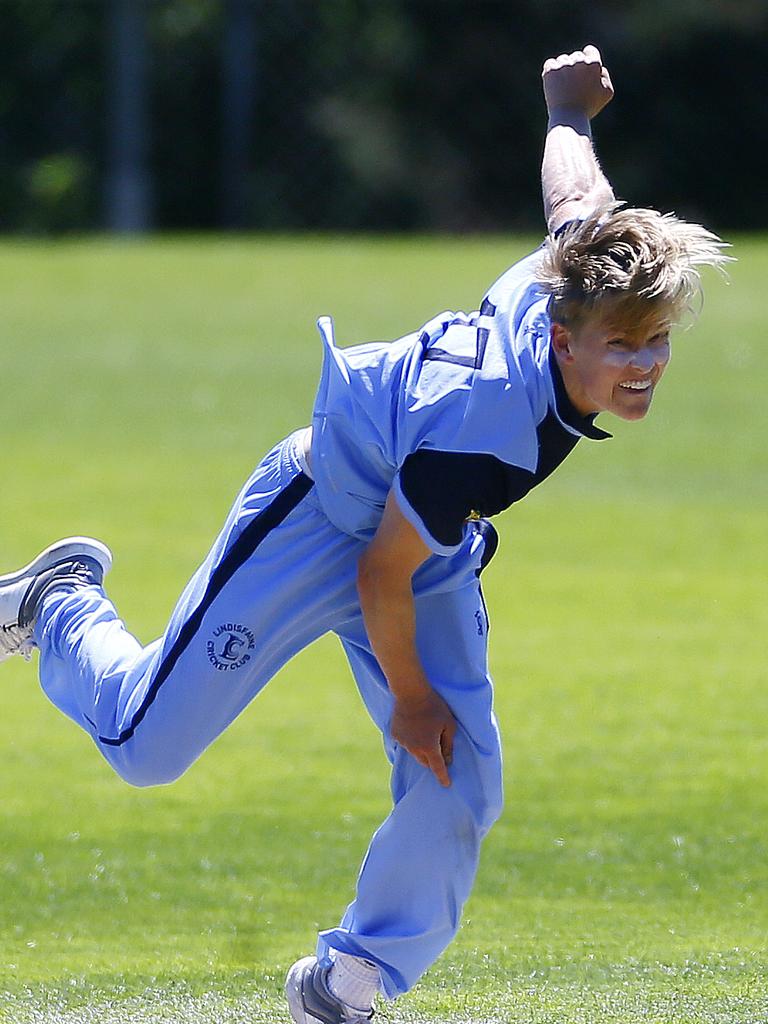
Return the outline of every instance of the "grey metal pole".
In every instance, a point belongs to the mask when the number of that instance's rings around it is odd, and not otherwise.
[[[109,0],[108,17],[108,149],[106,195],[106,224],[110,230],[122,233],[138,233],[149,229],[151,217],[150,178],[147,164],[148,148],[147,49],[145,0]]]
[[[220,200],[220,222],[223,227],[231,229],[245,228],[248,224],[249,156],[252,137],[256,79],[256,22],[260,0],[226,0],[222,56]]]

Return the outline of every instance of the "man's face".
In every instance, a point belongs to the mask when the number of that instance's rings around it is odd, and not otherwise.
[[[552,344],[560,367],[567,393],[576,410],[583,415],[607,411],[626,420],[642,419],[649,410],[655,388],[670,359],[669,325],[662,324],[637,332],[617,330],[600,321],[587,321],[581,325],[570,328],[556,323],[552,325]]]

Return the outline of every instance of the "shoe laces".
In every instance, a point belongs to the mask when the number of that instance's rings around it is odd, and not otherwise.
[[[32,653],[36,646],[33,637],[32,627],[23,627],[15,624],[0,625],[0,661],[14,655],[21,655],[26,661],[30,660]]]

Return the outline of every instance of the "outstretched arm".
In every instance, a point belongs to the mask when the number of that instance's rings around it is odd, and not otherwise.
[[[432,553],[399,510],[394,493],[390,491],[382,520],[375,536],[359,560],[357,584],[365,625],[373,651],[387,679],[394,701],[391,729],[392,738],[433,772],[442,785],[450,786],[448,770],[451,761],[456,722],[449,707],[433,688],[426,676],[416,648],[415,608],[412,587],[412,574]]]
[[[554,232],[569,220],[583,218],[614,201],[613,190],[601,170],[592,143],[590,122],[614,96],[609,74],[596,47],[589,45],[582,50],[548,59],[543,66],[542,79],[549,118],[542,165],[542,185],[544,212],[549,232]]]

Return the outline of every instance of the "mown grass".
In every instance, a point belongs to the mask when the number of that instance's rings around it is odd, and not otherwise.
[[[457,941],[413,993],[381,1014],[394,1021],[757,1023],[768,1018],[767,949],[768,692],[765,669],[768,465],[763,283],[768,249],[761,239],[741,239],[730,287],[710,277],[702,322],[677,340],[672,366],[646,423],[608,423],[616,438],[601,445],[583,443],[554,478],[501,519],[501,552],[484,578],[493,625],[491,648],[506,752],[508,810],[487,841],[478,883]],[[236,240],[166,239],[128,245],[105,241],[0,246],[3,381],[0,564],[11,569],[58,535],[84,531],[105,538],[117,555],[109,589],[130,627],[147,642],[159,632],[183,583],[202,558],[244,476],[272,442],[308,419],[319,363],[314,316],[332,311],[342,342],[398,336],[445,308],[474,308],[494,276],[534,243],[520,238],[383,240],[279,237]],[[44,701],[28,665],[3,664],[0,727],[0,1016],[14,1023],[287,1021],[280,993],[284,971],[344,909],[370,833],[387,810],[387,768],[337,645],[328,637],[298,657],[180,782],[157,790],[132,790],[113,776],[85,738]]]

